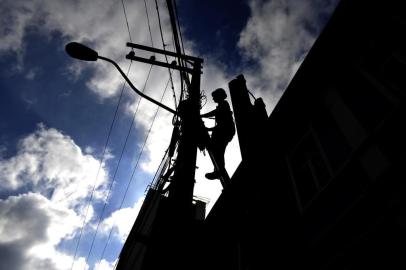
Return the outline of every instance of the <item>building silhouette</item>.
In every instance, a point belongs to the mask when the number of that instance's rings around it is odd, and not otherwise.
[[[139,215],[121,253],[117,269],[218,269],[362,269],[403,269],[406,265],[404,258],[406,238],[406,133],[403,128],[406,118],[405,96],[406,66],[406,17],[400,1],[343,0],[338,5],[334,13],[269,117],[260,98],[251,104],[243,75],[231,81],[229,85],[241,151],[242,161],[208,216],[204,218],[204,201],[195,199],[196,218],[182,227],[181,234],[172,235],[171,225],[164,223],[162,216],[169,215],[165,210],[165,197],[153,186],[149,191]]]

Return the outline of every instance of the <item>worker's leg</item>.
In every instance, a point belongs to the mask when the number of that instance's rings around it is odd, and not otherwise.
[[[220,176],[220,172],[225,170],[225,166],[224,155],[227,144],[227,141],[223,140],[222,139],[215,136],[213,136],[210,145],[210,150],[212,154],[217,166],[220,171],[217,171],[215,167],[212,173],[205,174],[208,179],[218,179]]]

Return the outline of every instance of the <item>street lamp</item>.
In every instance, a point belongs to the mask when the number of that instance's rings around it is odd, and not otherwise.
[[[144,94],[135,87],[126,75],[121,69],[117,63],[110,59],[102,56],[98,55],[98,53],[92,49],[82,44],[76,42],[72,42],[65,45],[65,49],[69,56],[76,59],[87,61],[95,61],[98,59],[104,60],[114,65],[120,73],[125,79],[131,88],[138,94],[142,97],[161,107],[170,112],[177,115],[176,111],[157,101]]]
[[[65,47],[67,53],[73,58],[86,61],[96,61],[98,57],[98,53],[95,51],[82,44],[75,42],[70,42],[72,43],[68,43]]]

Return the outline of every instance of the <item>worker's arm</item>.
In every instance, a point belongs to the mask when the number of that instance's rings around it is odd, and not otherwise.
[[[201,114],[201,117],[207,118],[212,117],[214,117],[216,113],[216,109],[213,110],[204,114]]]

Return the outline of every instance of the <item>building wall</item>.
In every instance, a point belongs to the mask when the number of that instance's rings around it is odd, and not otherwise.
[[[254,143],[251,147],[257,149],[259,155],[245,159],[233,177],[230,189],[224,191],[206,221],[207,234],[213,236],[207,264],[213,269],[222,264],[221,269],[263,269],[264,265],[286,268],[299,267],[318,269],[357,269],[376,266],[387,268],[391,265],[405,265],[402,254],[405,237],[406,221],[406,191],[404,167],[406,163],[405,116],[406,47],[405,40],[406,27],[405,12],[397,1],[358,1],[341,1],[332,18],[308,55],[265,125],[264,140],[260,145]],[[250,121],[241,117],[240,121]]]

